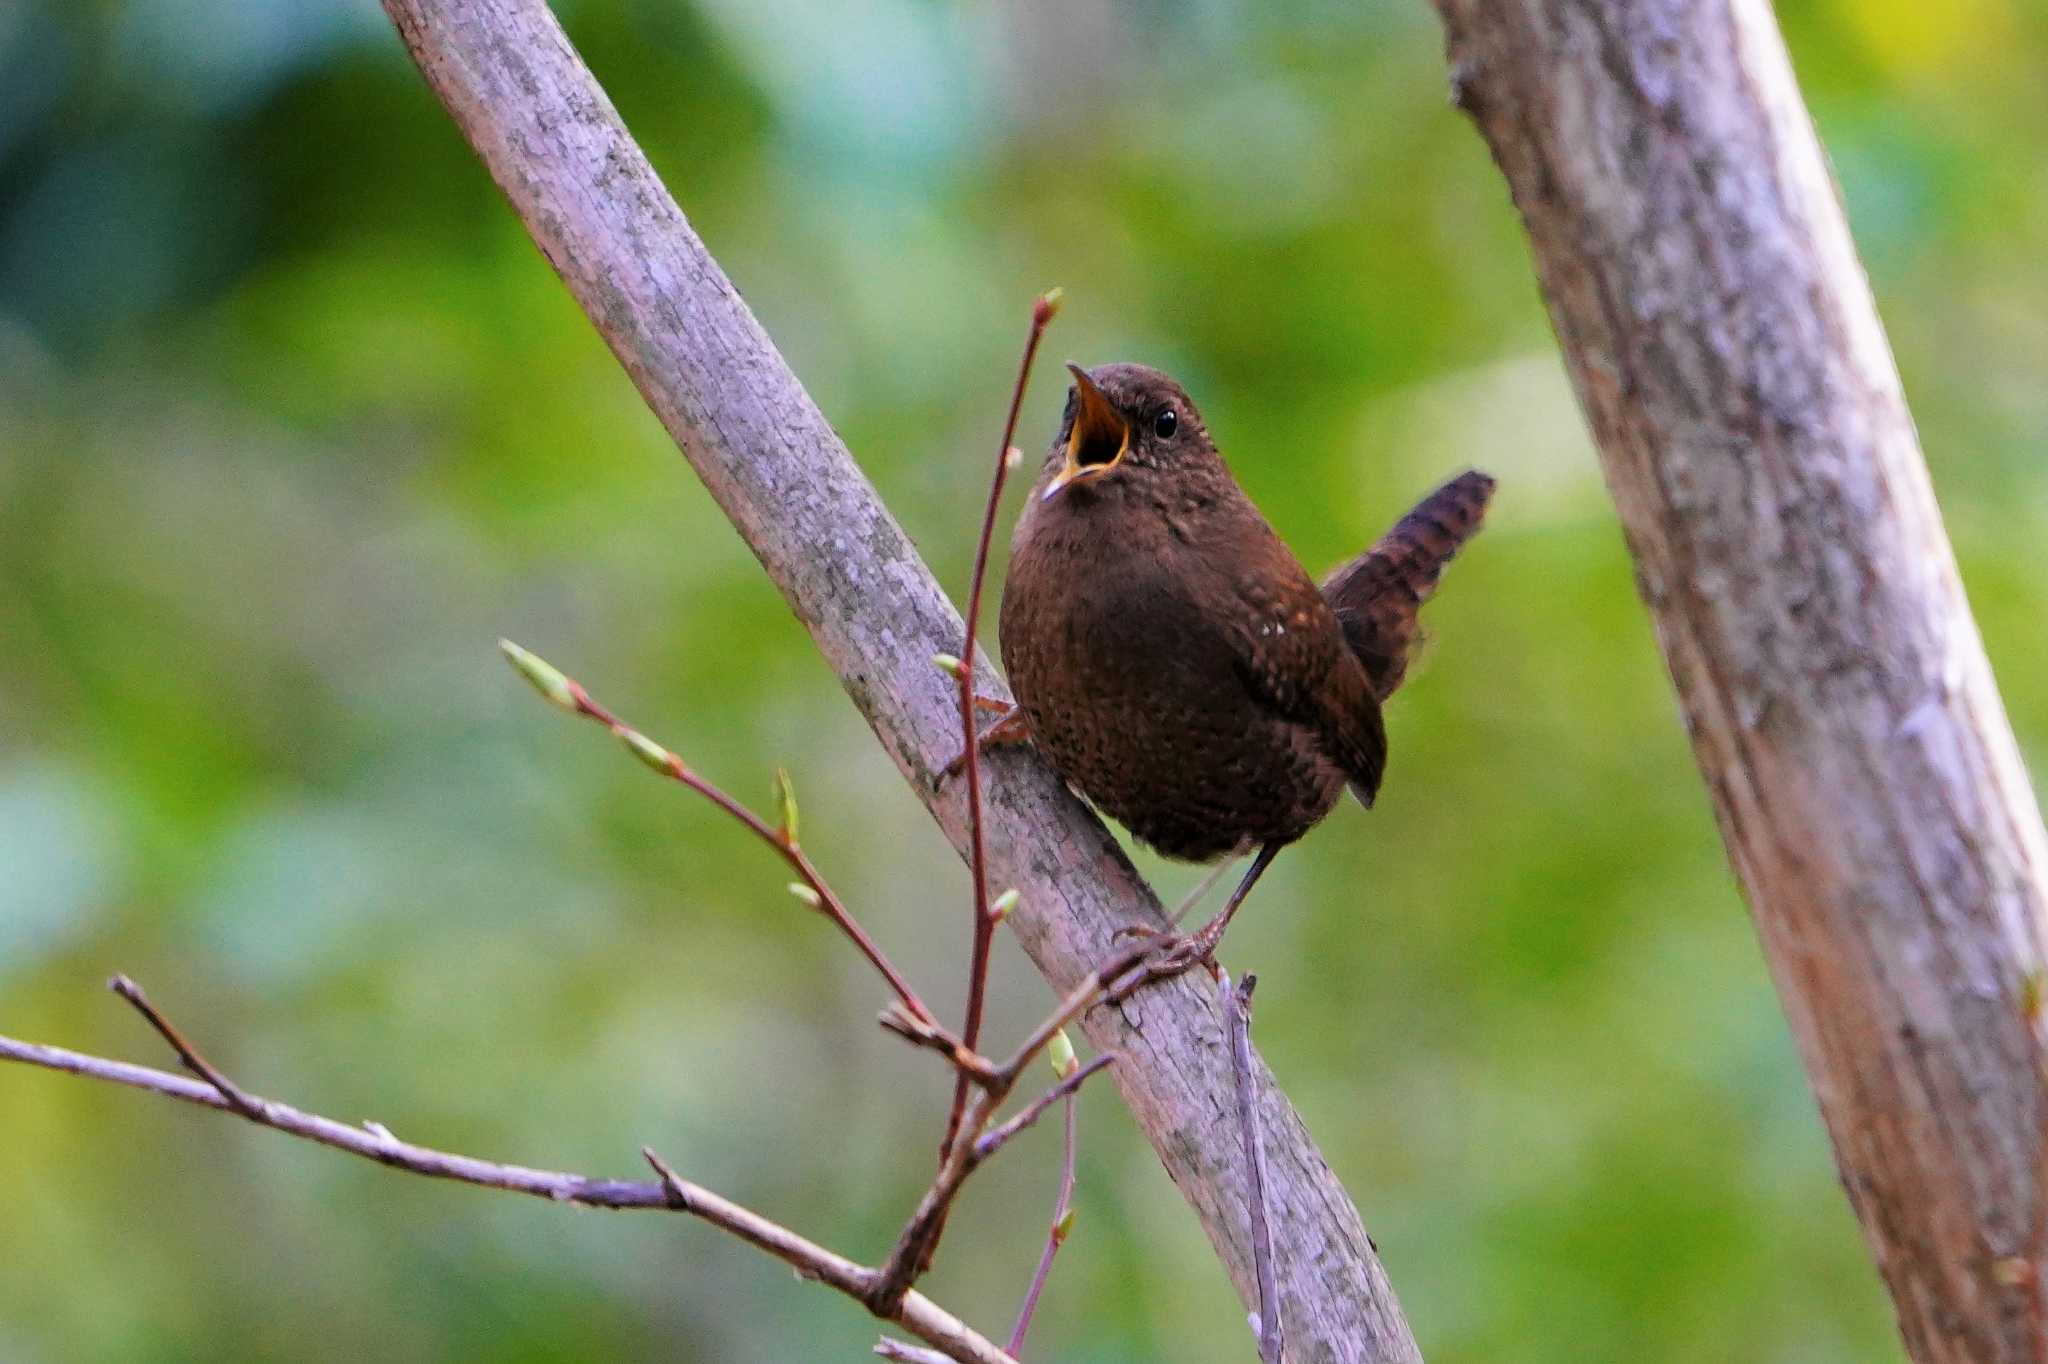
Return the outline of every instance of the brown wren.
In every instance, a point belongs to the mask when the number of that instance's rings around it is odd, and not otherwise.
[[[1155,955],[1147,979],[1209,961],[1232,916],[1275,856],[1329,814],[1347,787],[1369,808],[1380,786],[1388,747],[1380,707],[1401,681],[1418,631],[1417,614],[1450,557],[1477,531],[1495,482],[1480,472],[1464,472],[1428,496],[1364,554],[1333,571],[1319,587],[1237,484],[1184,389],[1160,371],[1133,364],[1070,366],[1074,381],[1059,430],[1016,529],[1000,616],[1001,655],[1018,704],[982,742],[1031,738],[1062,778],[1141,841],[1171,859],[1210,861],[1256,849],[1256,857],[1220,912],[1199,933],[1171,940]]]

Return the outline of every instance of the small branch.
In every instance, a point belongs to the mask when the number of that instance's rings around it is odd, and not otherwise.
[[[1088,1077],[1108,1067],[1117,1058],[1107,1052],[1065,1078],[1001,1126],[976,1139],[955,1141],[937,1175],[902,1232],[867,1301],[877,1315],[887,1315],[895,1296],[907,1290],[929,1265],[953,1200],[969,1175],[1020,1131],[1032,1124],[1054,1102],[1076,1091]],[[962,1125],[963,1133],[979,1133],[1015,1086],[1018,1076],[1008,1065],[993,1075],[988,1085],[972,1097]],[[1026,1055],[1035,1056],[1042,1045]]]
[[[936,1052],[956,1068],[963,1079],[984,1089],[995,1088],[1000,1082],[1000,1076],[994,1064],[979,1054],[970,1050],[942,1026],[912,1015],[899,1001],[893,1001],[880,1014],[878,1020],[881,1026],[916,1046]]]
[[[498,645],[509,661],[545,699],[559,708],[605,725],[642,764],[706,798],[774,851],[799,877],[808,894],[802,898],[831,920],[885,979],[905,1008],[921,1020],[936,1022],[933,1015],[825,880],[796,840],[794,798],[790,796],[786,776],[778,774],[778,795],[784,806],[784,826],[774,829],[726,792],[690,768],[679,756],[628,725],[595,700],[582,685],[523,647],[502,638]]]
[[[881,1269],[871,1272],[849,1262],[817,1263],[815,1276],[855,1296],[885,1320],[902,1320],[916,1278],[929,1267],[957,1191],[980,1161],[1040,1114],[1051,1099],[1041,1100],[1003,1128],[989,1145],[959,1139],[961,1132],[979,1133],[1016,1084],[1022,1070],[1064,1025],[1095,1002],[1147,949],[1133,948],[1088,978],[1032,1033],[1006,1065],[998,1069],[976,1051],[970,1036],[954,1037],[943,1028],[854,919],[798,846],[794,802],[784,778],[777,789],[785,811],[779,831],[689,767],[678,755],[628,725],[592,697],[582,685],[519,645],[500,641],[507,658],[545,698],[558,707],[605,725],[644,765],[702,795],[774,849],[803,879],[804,898],[828,915],[887,979],[899,997],[880,1015],[881,1024],[914,1044],[944,1055],[956,1069],[956,1108],[949,1116],[940,1169]],[[967,1025],[978,1031],[986,987],[989,938],[1000,918],[987,903],[985,859],[978,859],[975,883],[976,944]],[[1032,357],[1054,305],[1047,297],[1039,299],[1005,434],[1006,451]],[[728,1226],[735,1234],[787,1260],[796,1235],[764,1222],[751,1228]],[[972,631],[970,627],[963,677],[962,723],[971,747],[973,738]],[[678,1207],[696,1210],[691,1197],[651,1152],[645,1154],[664,1179],[664,1195]],[[1106,1054],[1072,1083],[1109,1063]],[[985,524],[980,553],[985,562],[989,527]],[[764,1226],[779,1234],[773,1241],[761,1239]],[[998,469],[993,496],[999,496],[1003,471]],[[966,1103],[966,1094],[979,1086],[980,1098]],[[981,574],[977,573],[973,599],[978,602]]]
[[[706,1220],[791,1265],[801,1277],[821,1282],[865,1304],[879,1272],[854,1262],[681,1177],[649,1147],[641,1152],[658,1176],[669,1206]],[[1011,1356],[923,1295],[909,1291],[887,1317],[935,1347],[936,1357],[964,1364],[1015,1364]]]
[[[108,987],[136,1009],[172,1049],[188,1069],[212,1086],[234,1111],[257,1122],[267,1122],[264,1106],[239,1088],[200,1054],[149,1000],[139,985],[122,973],[109,979]]]
[[[1151,949],[1143,945],[1125,951],[1086,978],[1026,1039],[1009,1061],[992,1071],[983,1071],[986,1062],[936,1025],[922,1025],[895,1009],[884,1011],[881,1023],[912,1041],[946,1055],[958,1068],[960,1088],[981,1087],[963,1114],[958,1132],[977,1135],[1012,1091],[1025,1068],[1066,1025],[1102,998],[1109,987]],[[931,1264],[953,1200],[968,1175],[1007,1140],[1035,1120],[1069,1082],[1074,1089],[1087,1075],[1108,1065],[1114,1054],[1104,1053],[1084,1072],[1077,1073],[984,1139],[952,1140],[931,1186],[902,1232],[867,1302],[878,1315],[887,1315],[897,1300]]]
[[[978,1086],[981,1092],[949,1129],[939,1173],[902,1233],[868,1302],[882,1316],[931,1264],[953,1200],[966,1176],[989,1154],[1039,1115],[1050,1099],[1042,1099],[998,1132],[992,1145],[973,1138],[1013,1090],[1024,1070],[1062,1028],[1104,997],[1110,987],[1153,949],[1142,943],[1123,952],[1085,978],[1028,1036],[1009,1060],[991,1071],[985,1059],[936,1024],[924,1022],[893,1006],[881,1014],[880,1023],[910,1041],[946,1056],[957,1069],[956,1091],[964,1093]],[[1088,1073],[1107,1065],[1111,1054],[1105,1053]]]
[[[893,1317],[905,1295],[931,1261],[953,1201],[964,1181],[977,1164],[972,1140],[953,1142],[936,1176],[902,1231],[864,1301],[877,1316]],[[963,1132],[979,1132],[1004,1095],[991,1088],[971,1095],[960,1126]]]
[[[1105,1053],[1095,1057],[1075,1071],[1062,1079],[1001,1125],[988,1131],[975,1141],[975,1162],[985,1161],[1017,1134],[1034,1124],[1051,1105],[1075,1094],[1086,1080],[1113,1063],[1117,1058],[1115,1053]]]
[[[1038,1053],[1049,1045],[1054,1035],[1105,997],[1115,985],[1153,951],[1153,944],[1141,943],[1122,952],[1087,977],[1069,993],[1059,1006],[1028,1035],[1012,1056],[999,1067],[999,1072],[1012,1085]]]
[[[947,1357],[939,1352],[915,1346],[884,1336],[872,1349],[875,1355],[894,1361],[902,1361],[906,1364],[943,1364]]]
[[[143,1066],[0,1036],[0,1059],[117,1084],[240,1116],[254,1124],[420,1175],[543,1198],[550,1201],[616,1210],[656,1209],[668,1206],[668,1198],[658,1184],[594,1179],[580,1175],[488,1161],[400,1141],[378,1124],[354,1126],[242,1092],[245,1106],[236,1104],[210,1079],[202,1081]]]
[[[1062,1083],[1046,1096],[1047,1101],[1064,1090],[1063,1156],[1053,1215],[1042,1251],[1005,1348],[1007,1352],[1021,1360],[1024,1341],[1050,1274],[1053,1262],[1073,1227],[1073,1195],[1076,1181],[1078,1086],[1090,1074],[1114,1058],[1106,1054],[1062,1079]],[[1018,1116],[1027,1120],[1023,1124],[1014,1119],[1005,1128],[1025,1126],[1044,1106],[1036,1103]],[[990,1152],[1002,1143],[998,1141],[989,1146]]]
[[[1004,484],[1014,455],[1012,443],[1030,372],[1045,329],[1057,313],[1061,295],[1056,288],[1035,300],[1030,329],[1013,388],[980,529],[963,628],[963,645],[957,674],[967,800],[974,918],[968,991],[961,1041],[971,1050],[979,1045],[996,918],[990,913],[985,828],[979,770],[979,738],[975,722],[977,696],[974,687],[976,639],[987,566]],[[964,1073],[957,1081],[941,1149],[942,1163],[958,1137],[966,1105],[968,1081]]]
[[[1273,1243],[1267,1206],[1268,1175],[1265,1148],[1253,1091],[1250,1034],[1251,999],[1257,977],[1248,973],[1234,990],[1226,973],[1219,973],[1219,992],[1225,1016],[1248,1175],[1249,1218],[1258,1293],[1258,1346],[1262,1364],[1283,1364],[1285,1336],[1276,1279]]]
[[[209,1063],[126,976],[116,976],[110,986],[143,1015],[199,1079],[0,1035],[0,1059],[119,1084],[239,1116],[252,1123],[419,1175],[591,1207],[619,1210],[671,1210],[687,1213],[761,1249],[794,1267],[802,1277],[824,1283],[866,1305],[880,1272],[855,1263],[765,1217],[682,1178],[650,1151],[642,1151],[661,1178],[656,1182],[618,1181],[482,1160],[401,1141],[377,1123],[356,1127],[247,1093]],[[938,1349],[938,1357],[962,1364],[1015,1364],[1011,1356],[922,1294],[905,1290],[882,1315]]]
[[[656,1173],[670,1207],[708,1220],[796,1269],[802,1275],[857,1298],[867,1289],[873,1271],[822,1247],[788,1229],[724,1199],[706,1189],[685,1180],[652,1149],[642,1147],[642,1156]]]

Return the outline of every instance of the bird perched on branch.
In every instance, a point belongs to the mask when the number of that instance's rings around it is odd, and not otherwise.
[[[1170,858],[1206,862],[1255,849],[1255,858],[1222,910],[1200,932],[1164,943],[1149,972],[1155,978],[1209,959],[1239,905],[1276,855],[1330,813],[1347,787],[1369,808],[1380,786],[1388,750],[1380,706],[1400,683],[1418,633],[1417,614],[1447,562],[1479,527],[1495,481],[1480,472],[1465,472],[1429,495],[1374,546],[1317,585],[1234,480],[1189,396],[1166,374],[1130,363],[1084,369],[1070,364],[1073,381],[1061,426],[1017,528],[1000,617],[1001,654],[1018,703],[981,742],[1032,739],[1061,777],[1142,841]]]

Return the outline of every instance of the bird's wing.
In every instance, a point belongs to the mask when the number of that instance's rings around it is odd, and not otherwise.
[[[1362,803],[1371,806],[1384,772],[1387,744],[1379,704],[1362,666],[1348,649],[1337,617],[1321,591],[1269,528],[1270,550],[1238,558],[1231,589],[1243,609],[1233,613],[1232,642],[1237,673],[1252,696],[1280,715],[1314,731],[1328,757],[1345,771]]]

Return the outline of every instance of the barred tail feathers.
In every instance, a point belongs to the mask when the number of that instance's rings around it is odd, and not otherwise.
[[[1403,681],[1419,632],[1419,609],[1434,592],[1444,567],[1479,529],[1496,484],[1491,476],[1474,470],[1459,474],[1425,497],[1364,554],[1333,571],[1322,584],[1323,594],[1336,613],[1350,649],[1362,662],[1378,699],[1384,701]]]

